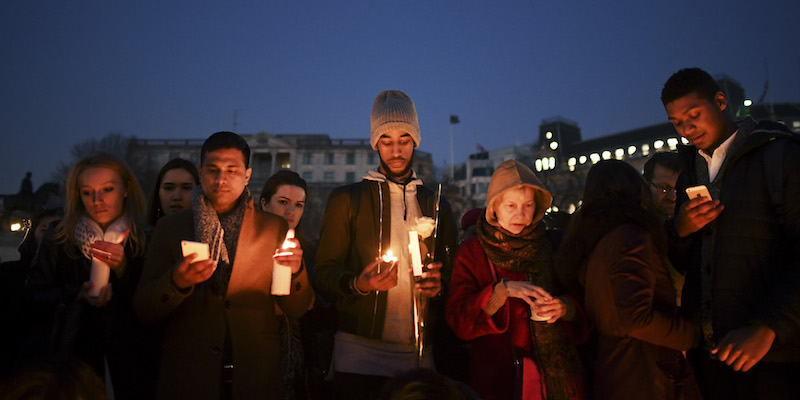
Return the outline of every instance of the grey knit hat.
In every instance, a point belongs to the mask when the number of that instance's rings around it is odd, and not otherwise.
[[[379,139],[384,133],[395,130],[399,130],[408,133],[412,138],[415,144],[415,148],[419,146],[421,140],[418,119],[414,104],[410,97],[401,91],[397,90],[387,90],[379,94],[373,103],[370,121],[371,125],[370,142],[372,148],[377,150],[377,143]]]

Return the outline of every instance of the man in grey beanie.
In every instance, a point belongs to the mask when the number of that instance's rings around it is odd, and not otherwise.
[[[443,280],[448,280],[457,231],[449,204],[442,198],[438,209],[435,193],[424,187],[412,169],[413,154],[421,139],[417,114],[413,101],[402,91],[390,90],[379,94],[373,103],[371,116],[370,144],[379,153],[380,167],[366,174],[361,182],[335,189],[329,199],[322,224],[313,284],[319,291],[335,298],[339,324],[334,346],[334,398],[373,399],[377,397],[383,384],[397,372],[422,367],[433,368],[433,357],[430,337],[443,305]],[[432,236],[420,241],[422,260],[434,253],[434,259],[425,261],[425,269],[421,276],[415,277],[412,272],[412,256],[409,249],[410,231],[423,231],[418,227],[434,221],[437,208],[439,224],[435,244]],[[390,251],[397,257],[395,261],[380,258]]]

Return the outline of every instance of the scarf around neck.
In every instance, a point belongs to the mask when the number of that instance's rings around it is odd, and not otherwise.
[[[126,216],[123,214],[104,231],[96,222],[87,216],[82,216],[74,228],[73,239],[85,257],[90,260],[92,259],[91,251],[91,247],[93,243],[99,240],[115,243],[119,241],[120,236],[128,229],[129,225]]]
[[[251,194],[246,186],[235,207],[229,213],[218,215],[213,206],[205,196],[201,186],[197,186],[192,193],[192,208],[194,224],[195,237],[198,241],[209,244],[209,255],[218,261],[217,268],[209,281],[214,291],[220,295],[226,292],[232,271],[232,266],[235,256],[236,246],[245,210],[251,199]]]

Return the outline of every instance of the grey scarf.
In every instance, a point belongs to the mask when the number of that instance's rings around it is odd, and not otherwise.
[[[238,238],[246,207],[252,199],[248,188],[246,187],[233,210],[223,215],[217,214],[212,205],[204,195],[202,187],[198,186],[192,191],[192,202],[195,236],[198,241],[208,243],[211,256],[219,261],[217,267],[209,282],[213,291],[220,295],[224,295],[230,280]]]

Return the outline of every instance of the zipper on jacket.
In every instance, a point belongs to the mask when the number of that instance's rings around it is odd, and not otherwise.
[[[377,182],[378,187],[379,201],[379,219],[378,217],[379,224],[378,257],[381,257],[383,253],[382,248],[383,233],[382,226],[384,208],[383,201],[383,196],[381,182]],[[373,317],[371,332],[370,336],[374,337],[376,333],[377,312],[378,306],[379,295],[380,291],[376,291],[372,319]]]

